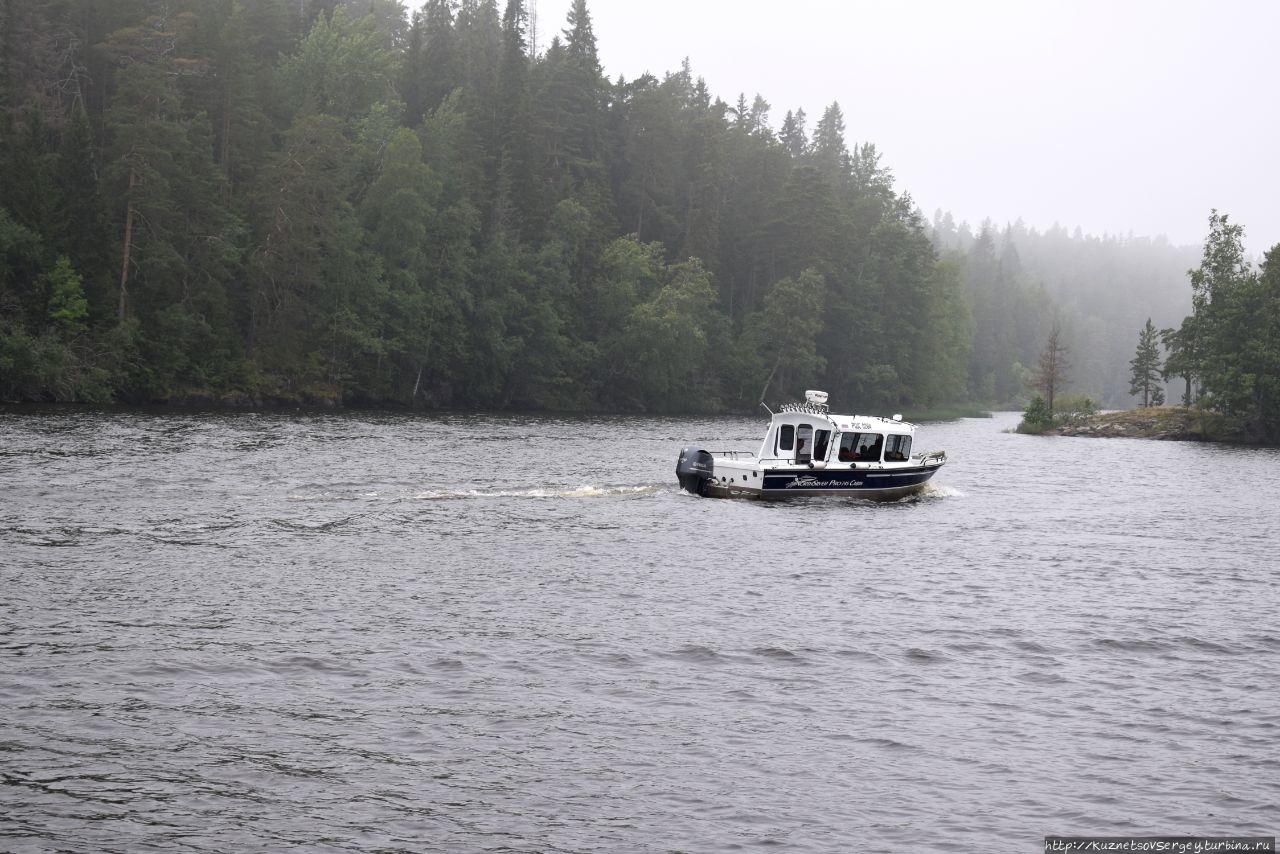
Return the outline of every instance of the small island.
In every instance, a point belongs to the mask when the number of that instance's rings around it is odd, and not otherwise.
[[[1153,406],[1121,411],[1102,412],[1080,416],[1044,432],[1054,435],[1111,438],[1138,438],[1168,440],[1244,443],[1249,441],[1243,428],[1223,415],[1195,407],[1175,406]]]
[[[1097,404],[1086,395],[1062,395],[1059,390],[1068,382],[1068,364],[1059,326],[1055,321],[1036,371],[1028,371],[1028,385],[1038,392],[1026,406],[1017,433],[1081,436],[1150,438],[1267,445],[1280,445],[1280,350],[1275,343],[1280,337],[1280,244],[1269,250],[1256,271],[1243,250],[1243,228],[1215,210],[1210,216],[1210,229],[1200,267],[1187,271],[1192,285],[1192,313],[1176,328],[1157,329],[1149,317],[1138,335],[1138,343],[1130,367],[1130,394],[1141,397],[1140,409],[1100,413]],[[1181,406],[1165,406],[1166,384],[1181,378]]]

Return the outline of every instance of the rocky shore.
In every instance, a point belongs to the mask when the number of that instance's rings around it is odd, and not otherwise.
[[[1237,442],[1243,440],[1240,429],[1219,415],[1188,407],[1150,407],[1131,410],[1101,413],[1085,416],[1053,430],[1057,435],[1108,438],[1120,437],[1188,441],[1214,441]]]

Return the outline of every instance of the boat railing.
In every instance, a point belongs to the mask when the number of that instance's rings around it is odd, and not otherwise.
[[[940,465],[946,462],[946,455],[945,451],[939,450],[923,453],[920,455],[918,464],[922,466],[933,465]]]
[[[716,451],[707,451],[714,456],[718,456],[728,459],[736,460],[744,458],[755,458],[755,452],[742,450],[722,450]]]
[[[788,403],[780,406],[780,411],[786,413],[798,413],[809,414],[819,416],[827,416],[830,410],[826,404],[808,403]]]

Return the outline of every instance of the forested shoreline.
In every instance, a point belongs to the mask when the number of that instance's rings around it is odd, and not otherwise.
[[[1048,329],[1063,319],[1076,346],[1078,390],[1115,402],[1123,392],[1133,330],[1152,313],[1169,325],[1186,313],[1188,251],[1163,242],[958,224],[941,212],[926,221],[871,143],[850,144],[841,106],[828,105],[814,124],[796,107],[774,125],[764,96],[723,101],[686,65],[676,71],[629,81],[604,77],[586,0],[572,0],[563,29],[535,52],[524,0],[432,0],[412,20],[399,0],[109,0],[0,0],[0,401],[279,403],[671,412],[744,410],[818,386],[861,410],[1018,401]]]

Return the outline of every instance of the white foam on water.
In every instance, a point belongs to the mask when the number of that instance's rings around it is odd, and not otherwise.
[[[962,498],[966,495],[961,491],[953,487],[942,484],[927,483],[919,494],[921,497],[936,498]]]
[[[567,488],[537,487],[517,490],[459,490],[425,491],[414,494],[411,498],[419,500],[476,499],[483,498],[528,498],[545,499],[568,498],[603,498],[657,493],[664,487],[654,484],[615,486],[604,486],[585,484],[577,487]]]

